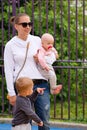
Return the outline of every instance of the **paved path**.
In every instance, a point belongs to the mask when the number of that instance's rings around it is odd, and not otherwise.
[[[87,124],[73,123],[59,122],[55,121],[57,122],[53,121],[50,121],[50,130],[87,130]],[[11,130],[11,120],[13,119],[9,118],[0,118],[0,130]],[[37,125],[36,127],[34,123],[33,122],[32,130],[38,130]]]
[[[11,130],[11,124],[1,123],[0,126],[0,130]],[[84,129],[76,128],[63,128],[51,127],[50,130],[82,130]],[[36,126],[32,126],[32,130],[38,130],[38,127]]]

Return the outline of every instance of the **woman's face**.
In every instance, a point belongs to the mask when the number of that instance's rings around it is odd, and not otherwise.
[[[15,28],[17,31],[19,36],[24,36],[25,34],[25,36],[29,34],[31,31],[32,26],[31,23],[30,18],[27,16],[21,16],[19,20],[19,23],[17,24],[15,24]]]

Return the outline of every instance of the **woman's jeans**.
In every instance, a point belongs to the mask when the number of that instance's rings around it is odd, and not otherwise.
[[[50,103],[50,95],[49,86],[48,82],[47,82],[43,80],[43,82],[36,84],[34,84],[34,89],[38,88],[37,87],[41,88],[45,88],[44,93],[43,95],[39,94],[35,102],[35,110],[38,116],[40,117],[44,124],[43,126],[38,126],[38,130],[50,130],[48,120],[49,122],[49,117]]]

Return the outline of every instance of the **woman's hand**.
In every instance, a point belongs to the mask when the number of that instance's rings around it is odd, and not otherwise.
[[[36,53],[34,56],[33,56],[36,63],[38,63],[38,57]]]
[[[16,101],[16,94],[15,96],[11,96],[7,95],[7,99],[8,99],[10,104],[11,104],[13,107]]]

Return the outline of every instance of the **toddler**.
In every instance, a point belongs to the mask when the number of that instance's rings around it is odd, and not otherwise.
[[[33,93],[33,81],[30,79],[26,77],[23,77],[19,78],[16,82],[16,87],[18,94],[16,100],[16,104],[14,105],[13,114],[12,126],[12,130],[31,130],[31,123],[30,125],[31,120],[34,120],[39,126],[43,126],[43,123],[36,113],[34,111],[32,107],[33,103],[36,99],[38,95],[38,93],[43,94],[44,90],[44,88],[37,88]]]

